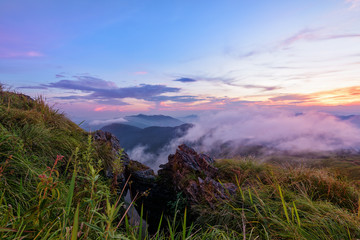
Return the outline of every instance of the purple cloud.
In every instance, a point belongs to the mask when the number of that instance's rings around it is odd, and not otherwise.
[[[312,41],[329,40],[345,38],[360,38],[360,34],[356,33],[344,34],[336,34],[326,35],[319,33],[319,29],[304,29],[290,37],[279,43],[280,47],[287,47],[299,41]]]
[[[247,85],[238,85],[244,88],[253,89],[262,89],[264,91],[271,91],[281,89],[281,87],[275,86],[270,86],[254,85],[249,84]]]
[[[310,99],[309,97],[303,95],[295,94],[288,94],[290,95],[286,95],[270,98],[271,101],[304,101]]]
[[[139,99],[150,100],[152,97],[157,96],[164,93],[172,92],[176,92],[180,91],[180,88],[166,87],[168,86],[162,85],[151,85],[143,84],[138,86],[132,87],[119,88],[107,89],[97,89],[90,95],[94,98],[135,98]]]
[[[198,97],[194,96],[191,96],[185,95],[187,96],[156,96],[151,98],[151,101],[157,101],[155,102],[166,101],[183,102],[183,103],[194,102],[200,101],[205,99],[196,98]]]
[[[20,86],[22,87],[17,87],[17,89],[48,89],[48,87],[44,86]]]
[[[4,59],[13,58],[30,58],[43,57],[44,55],[43,53],[36,51],[11,51],[7,49],[0,49],[0,58],[6,58]]]
[[[113,82],[90,76],[73,76],[78,80],[62,80],[47,84],[42,84],[38,86],[24,86],[19,88],[39,89],[54,88],[80,91],[84,93],[90,93],[87,95],[76,95],[56,97],[60,99],[76,100],[74,99],[85,100],[93,100],[99,103],[115,105],[124,105],[128,104],[119,99],[132,98],[141,99],[149,101],[162,101],[169,100],[183,102],[196,101],[196,98],[192,96],[160,96],[161,94],[168,93],[175,93],[180,91],[180,88],[169,87],[165,85],[156,85],[142,84],[138,86],[126,87],[120,88]]]
[[[320,32],[320,30],[324,30],[319,28],[317,29],[308,29],[306,28],[283,40],[274,46],[268,48],[262,49],[256,49],[245,53],[238,56],[240,58],[246,58],[265,53],[272,52],[277,50],[282,49],[282,50],[287,49],[292,45],[298,42],[305,41],[316,41],[331,40],[347,38],[360,38],[360,34],[359,33],[337,34],[325,34]]]
[[[299,32],[280,42],[280,47],[286,47],[291,45],[295,43],[296,42],[303,40],[312,40],[316,39],[316,31],[318,30],[310,29],[304,29]]]
[[[65,78],[65,75],[61,74],[56,74],[55,77],[58,78]]]
[[[176,81],[186,83],[192,82],[196,82],[197,80],[190,78],[180,78],[173,81]]]
[[[340,34],[338,35],[331,35],[325,36],[322,38],[319,39],[329,40],[333,39],[346,38],[360,38],[360,34]]]
[[[74,77],[79,80],[61,80],[57,82],[46,84],[42,84],[41,86],[49,87],[50,88],[54,88],[67,89],[85,91],[94,91],[98,89],[109,89],[116,88],[116,84],[110,81],[106,81],[102,79],[89,76],[74,76]]]
[[[252,51],[247,52],[243,54],[240,54],[239,57],[241,58],[246,58],[256,55],[260,53],[260,51],[256,51],[254,50]]]

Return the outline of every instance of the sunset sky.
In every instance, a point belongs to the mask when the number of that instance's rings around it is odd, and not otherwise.
[[[311,109],[341,114],[360,114],[360,0],[264,0],[260,1],[244,0],[203,1],[133,0],[76,1],[62,0],[0,0],[0,82],[14,90],[35,97],[41,95],[74,119],[88,119],[109,118],[139,113],[156,114],[185,115],[205,110],[230,109],[245,105],[263,105],[297,110]]]

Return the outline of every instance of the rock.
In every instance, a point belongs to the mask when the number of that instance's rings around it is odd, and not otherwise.
[[[158,173],[160,178],[164,179],[174,187],[176,191],[180,191],[185,194],[190,205],[197,204],[207,204],[213,207],[215,202],[221,199],[228,199],[228,196],[235,193],[236,189],[235,185],[231,183],[222,184],[215,180],[217,176],[218,170],[217,168],[213,166],[214,160],[205,154],[199,154],[193,149],[183,144],[179,146],[174,155],[169,155],[167,164],[161,165]]]
[[[154,171],[147,166],[137,161],[131,160],[130,160],[128,165],[126,166],[125,171],[125,177],[128,178],[130,177],[131,186],[130,187],[132,193],[132,197],[136,195],[136,193],[143,194],[151,189],[155,186],[155,182],[156,178]]]
[[[95,141],[99,141],[107,143],[109,143],[113,151],[117,153],[118,151],[122,149],[120,145],[119,141],[116,136],[109,132],[104,131],[100,130],[96,130],[92,135]],[[126,156],[128,160],[128,157],[126,153],[125,153]]]
[[[116,158],[121,158],[121,163],[123,166],[122,168],[129,164],[130,159],[127,153],[121,148],[119,141],[116,136],[109,132],[105,132],[101,130],[96,130],[92,135],[99,153],[101,153],[101,157],[104,161],[106,176],[110,178],[114,178],[114,165],[116,162]],[[116,174],[120,175],[115,178],[122,181],[124,180],[123,171],[121,171]],[[121,154],[121,156],[118,155]]]
[[[125,176],[130,178],[130,189],[132,198],[137,195],[136,208],[140,213],[142,205],[149,228],[149,233],[155,233],[162,214],[167,215],[174,214],[174,210],[168,207],[175,204],[180,192],[186,198],[185,205],[191,208],[195,204],[206,204],[212,207],[220,200],[228,199],[230,195],[235,194],[237,187],[231,183],[226,183],[222,184],[215,179],[217,179],[218,169],[213,165],[215,160],[204,154],[199,154],[193,149],[185,145],[180,145],[174,154],[169,155],[167,164],[161,165],[157,177],[153,170],[139,162],[131,160],[125,168]]]
[[[137,196],[136,206],[135,207],[138,212],[141,212],[141,207],[143,206],[144,213],[144,217],[149,225],[147,230],[151,233],[155,233],[157,230],[158,224],[163,213],[167,215],[167,203],[174,200],[176,197],[176,193],[172,189],[168,187],[160,181],[154,173],[154,171],[147,166],[139,162],[132,160],[131,159],[129,163],[126,167],[125,174],[126,178],[130,177],[130,181],[129,187],[132,199]]]

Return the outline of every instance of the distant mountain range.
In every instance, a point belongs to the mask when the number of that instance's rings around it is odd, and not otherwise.
[[[344,116],[337,116],[338,118],[342,120],[347,121],[359,127],[360,127],[360,115],[348,115]]]
[[[161,115],[149,115],[140,114],[136,115],[128,116],[117,120],[120,122],[118,123],[112,120],[104,121],[102,122],[107,124],[98,125],[97,129],[101,128],[101,130],[112,132],[119,139],[122,146],[126,151],[130,151],[137,146],[147,146],[146,152],[151,153],[156,153],[174,139],[184,136],[189,128],[193,126],[191,123],[196,122],[199,118],[195,115],[191,115],[177,119],[169,116]],[[360,127],[360,115],[346,115],[341,116],[336,116],[339,120],[349,122],[359,127]],[[241,149],[242,152],[254,151],[253,145],[251,148]],[[224,144],[222,149],[216,151],[227,152]],[[259,145],[254,149],[258,150]],[[301,116],[301,113],[297,114]]]
[[[94,131],[100,129],[105,126],[115,123],[119,123],[128,125],[143,129],[149,127],[157,126],[158,127],[174,127],[179,126],[186,123],[194,123],[198,119],[198,115],[191,115],[183,117],[178,118],[174,118],[169,116],[163,115],[151,115],[137,114],[139,115],[134,115],[116,118],[103,120],[96,120],[89,122],[82,121],[77,121],[81,127],[85,130],[90,131]]]
[[[141,128],[125,124],[118,123],[114,123],[103,127],[101,130],[110,132],[114,134],[119,140],[122,147],[127,151],[131,150],[137,146],[147,146],[146,152],[151,153],[156,153],[162,148],[168,144],[172,140],[184,136],[189,128],[193,126],[192,124],[183,124],[179,126],[171,127],[162,127],[156,126]]]
[[[145,128],[154,126],[163,127],[174,127],[179,126],[185,123],[186,122],[184,122],[172,117],[163,115],[149,115],[139,114],[137,115],[127,116],[123,118],[128,122],[123,123],[129,125],[134,126],[140,128]]]

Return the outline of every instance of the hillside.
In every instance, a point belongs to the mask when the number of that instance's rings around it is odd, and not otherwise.
[[[78,223],[86,221],[91,225],[91,217],[95,222],[101,219],[97,217],[93,217],[94,213],[105,214],[103,210],[99,210],[99,204],[105,203],[107,199],[113,201],[117,198],[110,180],[105,177],[104,172],[105,168],[110,166],[114,156],[110,149],[98,142],[93,142],[91,136],[71,121],[63,114],[47,105],[42,98],[32,99],[26,95],[5,91],[1,87],[0,95],[0,239],[73,239],[79,228]],[[101,236],[105,237],[105,225],[103,229],[95,231],[88,227],[82,228],[88,238],[93,239]],[[96,203],[89,206],[89,202]]]
[[[65,115],[50,107],[40,98],[34,100],[24,95],[0,89],[0,239],[208,239],[356,239],[360,238],[359,207],[360,190],[357,176],[345,176],[340,172],[360,162],[356,155],[343,154],[324,162],[316,161],[316,166],[293,161],[285,155],[283,160],[264,161],[256,158],[214,159],[185,145],[179,146],[169,157],[169,162],[161,166],[158,174],[139,162],[129,159],[114,135],[99,130],[90,135],[68,119]],[[148,228],[142,219],[135,220],[127,213],[130,208],[125,204],[124,195],[129,190],[132,194],[132,203],[148,224]],[[138,132],[153,133],[161,130],[157,128],[141,129],[122,125],[122,131],[128,134]]]

